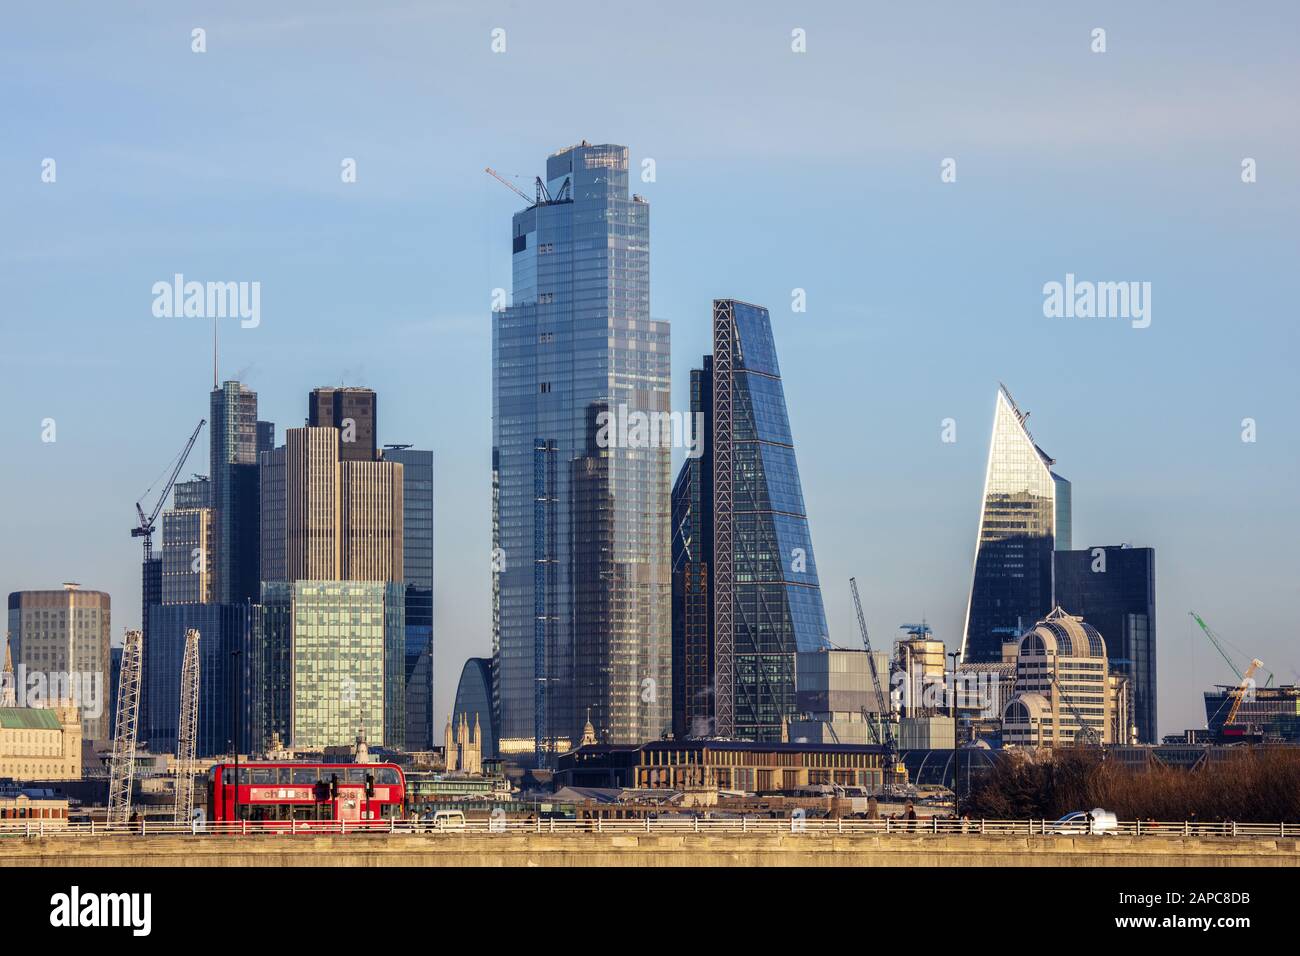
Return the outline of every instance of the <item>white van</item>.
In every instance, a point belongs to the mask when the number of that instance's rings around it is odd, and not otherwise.
[[[1118,831],[1118,820],[1115,814],[1099,807],[1089,811],[1076,811],[1062,817],[1050,827],[1049,833],[1067,835],[1115,835]]]
[[[460,830],[465,828],[466,820],[464,813],[458,810],[444,810],[435,811],[432,821],[432,828],[436,830]]]

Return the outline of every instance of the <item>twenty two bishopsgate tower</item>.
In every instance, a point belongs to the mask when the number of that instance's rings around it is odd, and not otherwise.
[[[1051,470],[1055,463],[1034,441],[1025,424],[1029,415],[1018,408],[1005,386],[999,386],[982,503],[973,576],[962,644],[963,662],[1000,662],[1003,642],[1015,640],[1047,614],[1053,607],[1053,551],[1070,549],[1071,525],[1071,484]]]
[[[667,323],[649,318],[649,206],[640,196],[628,196],[628,149],[583,142],[548,156],[545,183],[536,203],[513,216],[513,304],[493,316],[494,593],[497,601],[493,639],[502,754],[533,754],[544,763],[579,740],[588,713],[602,743],[636,743],[659,737],[668,727],[671,694],[669,512],[670,452],[669,447],[601,447],[597,416],[670,411],[670,337]]]

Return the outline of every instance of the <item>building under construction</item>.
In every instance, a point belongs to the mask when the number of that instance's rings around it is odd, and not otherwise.
[[[1208,732],[1211,739],[1226,742],[1256,741],[1270,743],[1300,743],[1300,686],[1255,687],[1242,693],[1238,686],[1218,685],[1215,689],[1204,693]],[[1234,703],[1240,693],[1241,699],[1233,717]]]

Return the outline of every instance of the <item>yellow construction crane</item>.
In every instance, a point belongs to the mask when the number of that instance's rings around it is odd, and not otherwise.
[[[1224,726],[1234,723],[1242,703],[1249,688],[1253,683],[1252,678],[1256,670],[1264,664],[1258,658],[1252,660],[1249,666],[1243,675],[1241,683],[1232,693],[1233,703]]]

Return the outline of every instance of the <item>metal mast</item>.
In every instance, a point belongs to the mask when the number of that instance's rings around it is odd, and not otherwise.
[[[200,661],[199,654],[199,630],[187,629],[180,685],[180,708],[178,722],[176,778],[175,787],[174,822],[188,822],[194,807],[194,787],[199,694]]]
[[[125,823],[129,820],[136,747],[143,650],[142,636],[140,630],[127,630],[124,642],[118,692],[114,741],[110,767],[108,823]]]
[[[883,692],[871,644],[855,578],[850,578],[850,585],[860,632],[868,659],[868,663],[875,693],[883,737],[883,745],[886,751],[884,758],[884,780],[886,788],[892,786],[896,757],[896,747],[892,731],[892,707],[890,701]]]

